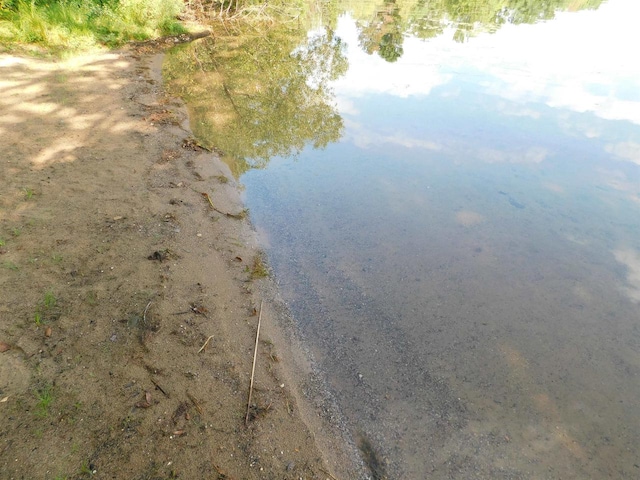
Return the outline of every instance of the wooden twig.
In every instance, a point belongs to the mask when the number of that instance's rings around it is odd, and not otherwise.
[[[240,219],[244,218],[244,213],[242,212],[239,214],[231,214],[233,213],[224,212],[219,209],[215,207],[209,194],[205,192],[200,192],[201,195],[207,200],[209,204],[211,209],[219,213],[228,217],[236,219]]]
[[[169,397],[169,395],[157,382],[152,379],[151,380],[151,381],[159,391],[165,395],[167,397]]]
[[[321,471],[327,475],[333,480],[337,480],[335,476],[334,476],[328,471],[323,468],[320,468]]]
[[[199,414],[202,415],[203,415],[203,411],[199,403],[195,397],[191,394],[188,392],[186,392],[187,395],[190,400],[191,400]]]
[[[150,301],[149,301],[144,310],[143,315],[143,324],[147,325],[146,324],[146,315],[149,308],[152,302]]]
[[[198,353],[200,353],[205,350],[209,343],[209,342],[213,337],[213,335],[210,335],[205,342],[199,350]]]
[[[247,409],[245,419],[245,425],[247,425],[249,417],[251,403],[254,378],[257,355],[259,340],[259,335],[260,331],[263,302],[261,301],[259,318],[258,319],[257,329],[256,336],[254,352],[252,370],[250,382],[250,387],[248,396]]]
[[[213,462],[213,466],[218,474],[218,476],[222,479],[234,480],[233,477],[231,477],[222,471],[221,468],[214,463]]]
[[[190,306],[190,310],[172,313],[171,315],[180,315],[192,313],[202,315],[207,318],[209,318],[207,315],[208,310],[204,307],[196,304],[191,304]]]
[[[215,207],[209,194],[205,192],[200,192],[203,197],[207,200],[210,205],[212,209],[215,209]]]

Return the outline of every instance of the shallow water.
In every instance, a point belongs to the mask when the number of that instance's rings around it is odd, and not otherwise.
[[[425,41],[404,33],[400,55],[389,62],[376,52],[365,53],[357,7],[338,19],[332,39],[340,38],[349,69],[328,80],[325,115],[333,121],[320,145],[302,134],[306,120],[291,119],[296,140],[273,155],[244,157],[233,148],[248,136],[225,148],[243,160],[238,168],[252,220],[261,234],[277,282],[345,414],[375,478],[634,478],[640,475],[640,157],[640,70],[630,47],[639,41],[633,21],[640,12],[633,1],[613,0],[594,10],[556,13],[553,21],[482,29],[455,43],[457,30],[446,26]]]

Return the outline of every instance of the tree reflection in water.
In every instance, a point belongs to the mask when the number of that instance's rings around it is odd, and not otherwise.
[[[402,57],[404,40],[407,36],[428,39],[452,30],[454,41],[464,42],[480,32],[495,32],[504,24],[532,23],[553,17],[558,10],[596,9],[603,0],[405,0],[349,1],[329,0],[322,5],[319,24],[325,25],[308,35],[303,22],[232,23],[214,26],[215,36],[175,48],[166,57],[164,73],[170,93],[182,97],[190,109],[193,131],[203,145],[219,150],[237,177],[250,168],[263,168],[272,157],[296,155],[307,145],[322,148],[340,139],[343,129],[343,121],[335,105],[330,83],[346,73],[348,66],[344,43],[333,33],[338,17],[346,11],[353,15],[359,32],[359,47],[370,54],[376,53],[387,62],[395,62]],[[308,15],[308,6],[300,7],[301,18]]]
[[[396,62],[403,53],[403,41],[407,35],[423,38],[432,38],[444,33],[447,28],[453,28],[453,39],[458,42],[464,42],[480,32],[495,32],[504,24],[534,23],[538,21],[552,19],[557,11],[568,10],[594,9],[599,7],[603,0],[402,0],[369,1],[355,0],[350,2],[345,2],[345,10],[351,11],[356,19],[360,34],[359,39],[360,47],[369,54],[377,53],[380,57],[389,62]]]
[[[203,145],[220,151],[236,176],[251,168],[260,168],[266,165],[272,157],[295,155],[309,144],[318,149],[341,138],[343,122],[334,104],[329,82],[343,75],[348,67],[343,44],[328,27],[309,36],[303,28],[292,28],[284,24],[277,26],[252,24],[236,28],[232,31],[218,31],[213,37],[174,49],[167,56],[164,67],[164,73],[170,93],[181,96],[188,104],[192,119],[192,129]]]

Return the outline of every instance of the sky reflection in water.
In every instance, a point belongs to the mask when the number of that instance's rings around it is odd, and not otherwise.
[[[454,29],[428,41],[405,38],[401,56],[393,64],[359,50],[355,24],[349,15],[340,18],[336,33],[348,46],[349,71],[332,84],[341,121],[330,133],[342,132],[341,139],[321,150],[305,147],[296,158],[273,157],[242,176],[252,220],[262,234],[277,279],[358,439],[366,439],[386,462],[382,475],[399,478],[632,478],[638,475],[640,371],[640,67],[634,57],[640,4],[627,0],[609,1],[596,10],[556,14],[555,20],[534,25],[504,25],[494,34],[480,34],[463,43],[452,42]],[[252,82],[238,82],[238,93]]]

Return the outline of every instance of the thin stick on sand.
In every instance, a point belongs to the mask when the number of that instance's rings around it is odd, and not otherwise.
[[[248,401],[246,414],[245,419],[245,425],[249,424],[248,423],[252,394],[254,379],[255,369],[257,356],[259,336],[260,330],[262,311],[263,301],[261,301],[260,307],[260,311],[257,328],[253,360],[252,370],[250,382],[250,387],[248,397]]]
[[[152,302],[150,301],[149,301],[144,310],[143,315],[143,324],[146,324],[146,315],[149,308]]]
[[[202,351],[206,351],[206,349],[210,341],[213,337],[213,335],[212,335],[208,337],[205,342],[202,346],[198,351],[198,353],[201,353]]]

